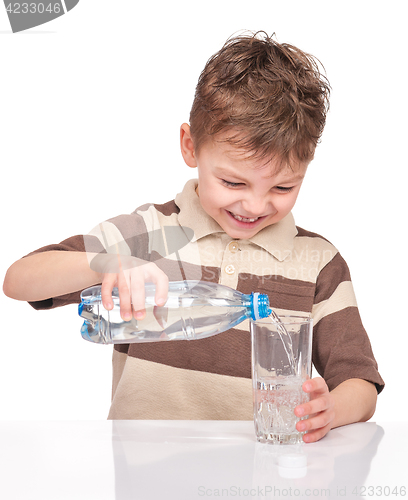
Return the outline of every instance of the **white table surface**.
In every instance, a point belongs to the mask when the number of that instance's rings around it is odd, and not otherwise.
[[[408,496],[407,424],[403,422],[377,424],[373,422],[355,424],[332,430],[325,438],[317,443],[297,446],[276,446],[257,443],[254,434],[253,423],[244,421],[20,421],[0,422],[0,498],[6,500],[61,500],[65,499],[86,500],[133,500],[238,498],[346,498],[388,498],[402,500]],[[291,469],[279,467],[279,456],[288,453],[306,454],[307,466]]]

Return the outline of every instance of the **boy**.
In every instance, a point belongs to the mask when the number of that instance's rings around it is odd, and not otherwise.
[[[81,289],[101,283],[104,306],[111,309],[111,291],[114,285],[119,289],[122,318],[144,317],[144,282],[156,282],[156,303],[161,306],[166,300],[168,280],[197,279],[219,282],[248,294],[253,291],[269,294],[271,305],[278,313],[312,315],[314,319],[313,362],[321,376],[305,382],[303,389],[311,395],[310,402],[296,407],[295,414],[310,417],[297,423],[298,430],[305,431],[304,442],[320,440],[332,427],[369,419],[374,413],[377,396],[384,384],[378,372],[369,341],[360,320],[347,266],[335,248],[323,238],[295,226],[291,212],[324,126],[328,103],[329,87],[312,57],[289,45],[280,45],[263,33],[230,39],[208,62],[199,80],[188,124],[181,125],[180,141],[182,156],[189,167],[198,169],[198,180],[189,181],[176,199],[163,205],[144,205],[130,215],[123,215],[100,224],[88,236],[75,236],[59,244],[45,247],[14,263],[6,275],[4,290],[9,297],[30,302],[35,308],[48,308],[78,301]],[[250,339],[247,323],[202,341],[147,344],[115,345],[113,355],[113,395],[109,418],[220,419],[252,419],[252,402],[250,362]]]

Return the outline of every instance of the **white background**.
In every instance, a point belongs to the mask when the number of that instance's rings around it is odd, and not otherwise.
[[[407,163],[406,142],[407,91],[405,9],[403,1],[274,1],[183,1],[83,0],[67,15],[26,32],[12,34],[4,8],[0,4],[0,138],[2,231],[1,236],[1,276],[16,259],[35,249],[90,230],[99,222],[121,213],[128,213],[145,202],[161,203],[170,200],[195,173],[184,164],[178,149],[179,125],[188,118],[197,79],[207,59],[218,50],[229,36],[243,29],[276,32],[278,41],[291,43],[318,57],[323,63],[333,89],[327,126],[294,211],[297,224],[325,236],[338,248],[349,264],[360,310],[386,386],[378,401],[376,421],[405,419],[405,378],[408,327],[404,314],[407,309],[405,239]],[[1,294],[0,419],[106,419],[110,403],[111,347],[95,345],[82,341],[79,331],[81,323],[75,305],[50,311],[35,312],[28,304],[14,301]]]

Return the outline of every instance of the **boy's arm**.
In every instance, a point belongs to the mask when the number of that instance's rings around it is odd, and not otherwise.
[[[311,400],[307,403],[298,406],[294,411],[298,417],[309,415],[309,419],[298,422],[296,427],[300,431],[308,431],[303,438],[306,443],[315,442],[323,437],[333,428],[353,423],[366,421],[373,416],[375,410],[377,398],[377,390],[374,384],[361,379],[354,378],[346,380],[340,384],[330,392],[323,378],[317,377],[308,381],[303,384],[303,390],[310,394]]]
[[[373,383],[360,379],[348,379],[340,384],[334,389],[330,393],[334,399],[335,416],[332,423],[332,428],[357,422],[361,422],[369,420],[374,414],[377,400],[377,389]]]
[[[320,271],[317,279],[312,313],[315,321],[313,333],[313,365],[323,378],[317,377],[305,382],[303,389],[311,395],[310,402],[295,409],[297,416],[310,416],[307,420],[298,422],[297,429],[309,431],[304,437],[305,442],[312,442],[322,438],[332,428],[369,419],[375,411],[377,395],[384,388],[384,382],[380,376],[369,339],[361,321],[351,281],[349,269],[338,251]]]
[[[102,274],[90,269],[87,253],[83,252],[71,251],[47,251],[25,257],[15,262],[7,271],[3,286],[4,293],[11,298],[24,301],[35,302],[81,290],[102,282]]]
[[[3,287],[4,293],[11,298],[31,302],[37,302],[79,291],[99,283],[102,284],[101,294],[104,307],[109,310],[113,308],[112,298],[112,290],[116,285],[119,291],[121,316],[126,321],[131,320],[132,314],[138,319],[142,319],[145,314],[145,307],[144,284],[149,281],[156,284],[155,300],[157,305],[162,305],[166,302],[168,287],[168,277],[153,262],[147,262],[132,256],[123,256],[111,254],[98,255],[87,252],[69,251],[55,251],[51,250],[28,256],[14,263],[7,271]],[[98,259],[97,271],[90,267],[89,262],[96,255]]]

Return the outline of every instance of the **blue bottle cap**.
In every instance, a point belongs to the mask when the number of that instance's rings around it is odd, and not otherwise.
[[[251,308],[251,319],[256,320],[268,317],[272,311],[269,306],[269,297],[265,294],[260,294],[255,292],[251,294],[252,299]]]

